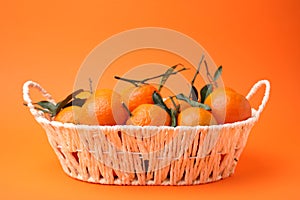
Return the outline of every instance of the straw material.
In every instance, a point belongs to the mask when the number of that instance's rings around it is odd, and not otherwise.
[[[41,91],[46,98],[53,101],[50,95],[37,83],[29,81],[24,84],[23,91],[24,100],[27,102],[31,112],[37,121],[45,130],[50,144],[57,156],[65,173],[74,178],[84,181],[103,184],[132,185],[190,185],[206,183],[216,181],[228,177],[233,174],[241,154],[245,146],[250,132],[252,128],[257,121],[268,99],[269,95],[270,86],[268,81],[264,80],[255,84],[247,96],[249,99],[260,86],[265,85],[265,94],[258,110],[252,109],[252,117],[244,121],[221,125],[188,127],[157,127],[151,126],[147,127],[127,126],[99,126],[77,125],[48,120],[41,112],[34,109],[29,94],[29,88],[34,87]]]

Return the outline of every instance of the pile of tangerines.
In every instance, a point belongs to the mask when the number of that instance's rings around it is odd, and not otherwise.
[[[251,106],[247,99],[242,95],[230,88],[226,87],[218,87],[217,80],[220,76],[222,71],[222,67],[218,68],[212,76],[207,70],[209,83],[204,86],[199,90],[193,85],[199,72],[200,65],[196,72],[192,81],[190,94],[177,94],[172,96],[162,97],[161,90],[169,77],[187,69],[183,65],[179,64],[170,68],[164,73],[157,76],[140,80],[133,80],[115,76],[119,81],[123,81],[133,84],[120,94],[110,89],[99,89],[95,91],[89,91],[79,90],[73,93],[62,101],[55,104],[46,101],[42,101],[35,103],[38,109],[48,114],[52,120],[68,123],[91,125],[125,125],[148,126],[186,126],[209,125],[231,123],[244,120],[251,117]],[[149,84],[148,80],[160,78],[160,85]],[[176,70],[180,65],[182,69]]]

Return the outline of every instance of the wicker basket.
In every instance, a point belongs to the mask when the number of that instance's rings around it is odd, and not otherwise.
[[[249,99],[261,86],[265,85],[265,92],[261,104],[256,111],[252,107],[252,117],[244,121],[221,125],[188,127],[149,127],[123,126],[119,125],[113,126],[99,126],[77,125],[66,123],[62,123],[48,120],[43,113],[35,109],[32,103],[29,93],[30,88],[36,88],[50,101],[54,101],[49,94],[37,83],[30,81],[26,82],[23,87],[23,98],[28,105],[32,114],[36,120],[45,130],[50,144],[57,156],[65,173],[74,178],[84,181],[103,184],[132,185],[192,185],[206,183],[216,181],[228,177],[233,174],[240,156],[246,144],[249,133],[251,129],[257,121],[267,102],[269,97],[270,85],[267,80],[261,80],[256,83],[246,97]]]

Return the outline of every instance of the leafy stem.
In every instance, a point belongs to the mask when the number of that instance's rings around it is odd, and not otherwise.
[[[159,106],[165,110],[169,115],[171,119],[171,126],[175,127],[177,124],[177,108],[176,110],[168,108],[164,102],[160,94],[155,91],[152,95],[152,98],[155,104]]]
[[[189,69],[180,64],[178,64],[174,66],[169,69],[174,69],[178,66],[183,66],[182,68],[176,71],[167,70],[165,73],[151,77],[143,79],[144,80],[137,80],[125,78],[117,76],[114,76],[114,78],[120,80],[128,82],[132,84],[137,87],[141,85],[142,84],[147,84],[147,80],[148,81],[159,78],[163,77],[162,81],[163,80],[167,79],[170,75],[174,75],[180,72]],[[161,84],[160,89],[162,86]]]
[[[184,95],[185,94],[179,93],[181,94],[176,95],[176,98],[180,100],[186,101],[188,103],[192,106],[195,107],[199,107],[209,111],[212,109],[207,105],[202,103],[200,103],[191,99]]]
[[[93,82],[91,78],[89,78],[89,88],[91,95],[93,92],[93,88],[92,84]]]
[[[204,61],[205,67],[206,67],[207,77],[210,83],[209,83],[205,85],[200,89],[201,103],[204,103],[205,100],[209,94],[213,91],[214,87],[217,88],[218,86],[217,81],[220,76],[221,76],[222,72],[222,66],[218,67],[219,68],[215,71],[214,76],[211,75],[209,71],[208,66],[206,61]]]
[[[131,83],[132,84],[137,87],[140,85],[137,83],[141,83],[141,81],[139,80],[129,79],[117,76],[114,76],[115,79],[120,80]]]
[[[191,86],[194,86],[194,83],[197,77],[200,72],[200,69],[205,56],[203,54],[201,58],[201,59],[198,65],[198,67],[195,74],[194,75],[194,76],[191,82]],[[190,92],[190,96],[191,98],[192,91]]]
[[[205,57],[203,53],[202,56],[198,65],[198,67],[191,82],[191,87],[190,91],[189,98],[195,101],[197,101],[199,97],[198,91],[196,87],[194,85],[196,79],[200,72],[200,69],[203,62]]]
[[[205,59],[204,63],[206,70],[206,74],[208,79],[210,83],[213,83],[213,79],[210,73],[207,62]]]
[[[214,85],[216,87],[218,87],[217,79],[221,76],[222,72],[222,66],[219,67],[214,74],[214,76],[211,75],[208,68],[208,65],[205,59],[204,63],[206,68],[207,76],[208,79],[210,83]]]
[[[38,105],[34,107],[34,108],[43,112],[46,113],[50,114],[51,116],[52,117],[58,114],[59,111],[66,107],[73,105],[82,106],[86,99],[75,98],[80,93],[84,91],[83,89],[80,89],[76,91],[67,96],[65,99],[61,101],[56,104],[53,103],[48,101],[40,101],[32,104],[34,105]],[[24,103],[25,107],[26,106],[28,105]]]

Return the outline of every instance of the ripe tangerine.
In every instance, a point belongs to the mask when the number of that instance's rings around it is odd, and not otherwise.
[[[75,116],[80,112],[81,108],[82,107],[76,106],[69,106],[65,108],[59,111],[59,112],[54,118],[55,121],[59,121],[63,123],[74,123],[75,125],[76,121],[76,117]]]
[[[124,90],[123,94],[122,92],[122,97],[124,102],[127,106],[130,112],[131,111],[132,111],[140,105],[143,104],[154,104],[152,97],[152,94],[157,90],[153,85],[147,84],[142,84],[144,85],[136,86],[138,87],[132,86]]]
[[[177,120],[177,125],[180,126],[187,126],[208,125],[212,125],[217,123],[213,115],[208,111],[199,107],[189,107],[179,113]]]
[[[128,114],[126,110],[122,104],[121,96],[117,93],[109,89],[99,89],[94,92],[86,101],[83,105],[80,113],[78,117],[78,121],[80,124],[95,125],[111,125],[124,124],[128,118]]]
[[[171,119],[169,115],[164,109],[157,105],[153,104],[142,104],[137,107],[137,108],[133,110],[132,115],[127,121],[126,123],[127,125],[146,126],[169,126],[171,122]]]
[[[212,110],[212,113],[216,119],[219,124],[236,122],[244,120],[250,117],[251,117],[251,106],[248,100],[242,95],[236,92],[230,88],[217,88],[207,97],[204,103],[210,106]]]

